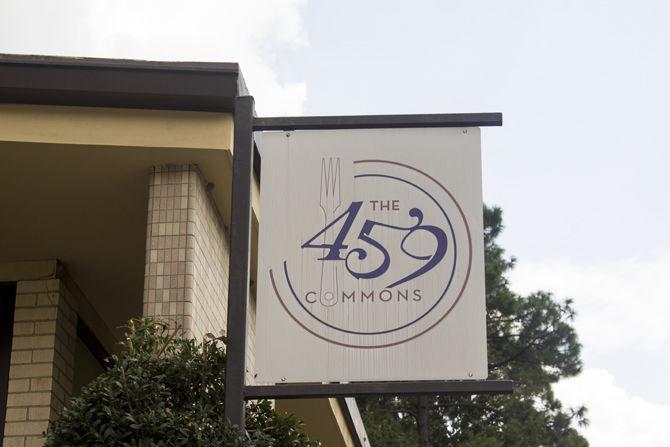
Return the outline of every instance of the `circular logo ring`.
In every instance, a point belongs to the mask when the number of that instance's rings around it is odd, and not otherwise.
[[[327,342],[346,347],[364,349],[373,349],[393,346],[401,344],[417,338],[431,330],[447,317],[461,298],[469,280],[472,263],[472,243],[471,234],[467,220],[460,205],[453,195],[443,185],[430,175],[412,166],[403,163],[387,160],[356,160],[353,164],[372,163],[382,163],[404,167],[422,175],[434,183],[450,197],[457,209],[464,223],[468,244],[467,268],[465,278],[456,298],[452,304],[440,318],[424,330],[418,333],[399,341],[384,344],[370,345],[357,345],[338,341],[321,335],[309,328],[296,317],[289,309],[278,290],[273,270],[269,270],[271,283],[276,296],[283,308],[296,323],[312,335]],[[342,329],[325,322],[320,319],[307,310],[297,297],[289,278],[286,262],[284,262],[284,273],[291,292],[301,306],[305,310],[314,318],[323,324],[334,329],[349,333],[363,335],[380,335],[396,331],[412,325],[433,311],[442,299],[450,287],[454,276],[456,261],[456,251],[454,257],[454,265],[447,285],[441,296],[431,308],[415,320],[399,327],[384,331],[363,333]],[[417,188],[426,194],[437,204],[449,223],[453,239],[455,242],[454,232],[451,221],[438,202],[423,189],[412,183],[400,178],[383,175],[363,174],[354,177],[368,177],[372,176],[392,178],[409,184]]]

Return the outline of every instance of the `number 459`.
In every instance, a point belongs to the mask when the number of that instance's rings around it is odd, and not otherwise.
[[[376,278],[382,275],[388,270],[391,260],[388,250],[380,243],[373,238],[372,233],[375,227],[383,227],[406,232],[400,244],[401,252],[414,259],[427,261],[420,268],[406,276],[386,286],[386,288],[391,288],[418,277],[426,273],[438,265],[445,255],[448,247],[448,240],[446,234],[441,228],[431,225],[422,225],[423,219],[423,212],[418,208],[411,208],[408,215],[416,220],[416,224],[409,227],[396,226],[367,219],[363,224],[357,238],[380,252],[382,259],[381,263],[375,268],[366,272],[357,272],[351,269],[349,258],[355,253],[359,261],[367,258],[368,252],[362,248],[354,248],[345,253],[343,257],[341,253],[349,248],[345,241],[362,206],[363,201],[354,201],[346,210],[327,225],[300,247],[304,249],[309,248],[327,250],[326,254],[318,259],[324,261],[344,261],[345,266],[351,275],[358,279],[369,279]],[[435,249],[433,255],[416,255],[408,251],[405,247],[405,243],[409,237],[418,232],[428,232],[435,240]],[[342,220],[344,221],[340,230],[332,243],[325,243],[326,232]],[[313,243],[323,235],[324,243]]]

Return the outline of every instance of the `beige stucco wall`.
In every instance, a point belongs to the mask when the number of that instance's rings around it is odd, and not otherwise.
[[[222,113],[86,107],[34,105],[0,104],[0,141],[31,142],[55,144],[104,145],[123,147],[145,147],[218,149],[231,150],[233,139],[233,119],[230,113]]]

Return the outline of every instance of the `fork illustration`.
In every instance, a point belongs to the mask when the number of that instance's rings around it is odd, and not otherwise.
[[[320,200],[319,204],[324,216],[324,228],[332,220],[341,205],[341,193],[340,158],[322,158],[321,171]],[[319,298],[322,305],[330,307],[338,303],[339,289],[338,281],[339,275],[339,263],[322,260]],[[323,235],[323,245],[328,245],[334,243],[335,231],[331,226]],[[323,257],[326,257],[326,248],[323,252]]]

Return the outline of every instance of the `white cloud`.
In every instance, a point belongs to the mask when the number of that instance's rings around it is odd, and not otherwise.
[[[575,324],[580,340],[584,345],[586,359],[620,359],[609,366],[622,374],[622,380],[642,380],[642,370],[636,366],[636,359],[657,358],[658,362],[653,367],[661,370],[668,368],[667,355],[670,344],[670,327],[667,323],[667,316],[670,311],[670,252],[649,257],[587,263],[563,259],[546,260],[538,262],[520,262],[509,276],[514,290],[524,294],[537,290],[550,290],[560,298],[569,297],[574,299],[577,316]],[[577,377],[561,381],[555,388],[557,396],[566,406],[587,405],[591,425],[582,431],[592,446],[631,446],[652,447],[670,444],[670,432],[665,424],[670,418],[670,405],[651,402],[629,392],[630,388],[641,390],[647,389],[638,383],[616,383],[613,375],[605,369],[588,368]],[[651,393],[650,399],[660,398],[659,393]]]
[[[647,259],[629,259],[591,264],[573,262],[566,259],[527,263],[520,262],[509,276],[514,290],[524,294],[539,289],[552,291],[559,297],[572,297],[578,313],[575,323],[578,334],[587,352],[607,354],[626,349],[641,352],[650,352],[663,349],[670,344],[670,326],[667,321],[667,316],[670,312],[670,252]]]
[[[653,447],[670,445],[670,431],[667,424],[670,419],[670,406],[652,403],[631,394],[616,384],[613,376],[604,369],[586,369],[582,374],[574,378],[564,380],[554,386],[555,394],[565,405],[574,407],[584,404],[589,408],[587,416],[591,423],[586,429],[580,429],[593,447],[605,446],[610,447]]]
[[[301,115],[306,97],[305,82],[280,80],[272,66],[277,50],[286,47],[306,45],[307,41],[301,21],[301,9],[305,0],[180,0],[64,0],[56,2],[51,0],[3,0],[0,4],[0,52],[13,53],[188,61],[224,61],[239,62],[251,93],[256,97],[257,109],[261,115]]]

